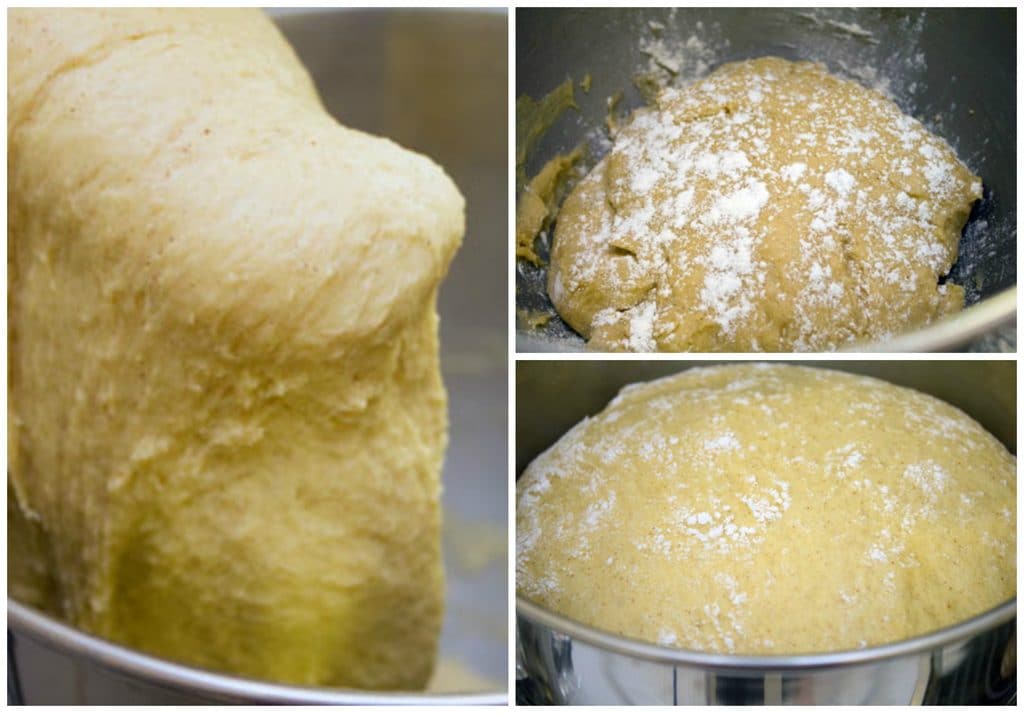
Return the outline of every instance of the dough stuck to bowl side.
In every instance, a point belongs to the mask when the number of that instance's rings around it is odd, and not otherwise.
[[[12,10],[9,14],[9,468],[13,492],[24,518],[11,536],[11,560],[44,551],[53,581],[13,583],[21,597],[46,590],[50,606],[77,627],[139,649],[199,666],[272,680],[374,689],[416,689],[426,685],[433,667],[444,605],[440,545],[440,467],[447,440],[446,399],[438,364],[436,292],[464,232],[463,199],[441,167],[391,142],[339,126],[324,110],[307,73],[274,25],[258,10]]]
[[[786,654],[835,652],[898,641],[963,621],[1013,598],[1016,585],[1016,462],[1004,446],[963,412],[930,396],[874,379],[833,371],[781,365],[732,365],[690,369],[674,376],[626,387],[601,413],[578,424],[529,465],[517,484],[517,591],[534,602],[595,628],[671,647],[727,654]]]
[[[982,185],[945,142],[878,92],[829,74],[822,65],[768,57],[724,65],[687,88],[663,90],[651,107],[640,109],[616,135],[610,152],[576,187],[560,208],[547,283],[549,296],[563,319],[596,348],[631,351],[819,351],[886,339],[963,308],[963,288],[943,281],[955,260],[961,232]]]

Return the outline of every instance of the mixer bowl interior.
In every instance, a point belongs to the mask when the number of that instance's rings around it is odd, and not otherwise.
[[[586,139],[595,162],[608,148],[601,129],[608,111],[607,98],[622,90],[622,107],[632,110],[644,104],[633,80],[661,55],[679,67],[673,85],[682,85],[726,62],[768,55],[823,62],[833,72],[887,92],[901,108],[951,144],[962,160],[984,180],[984,199],[977,204],[960,243],[960,256],[948,279],[965,287],[968,309],[953,318],[902,337],[896,344],[871,346],[909,351],[957,348],[1000,325],[1012,324],[1016,303],[1016,204],[1015,9],[815,9],[811,8],[655,9],[529,9],[517,11],[516,96],[543,97],[568,77],[580,82],[589,72],[593,82],[589,92],[575,91],[579,111],[566,111],[526,158],[525,174],[532,177],[555,155],[568,152]],[[521,321],[516,335],[519,352],[576,351],[584,349],[584,341],[556,316],[540,328],[530,329]],[[522,313],[555,314],[545,289],[546,272],[519,260],[516,271],[516,307]],[[548,254],[550,236],[538,240],[542,258]]]

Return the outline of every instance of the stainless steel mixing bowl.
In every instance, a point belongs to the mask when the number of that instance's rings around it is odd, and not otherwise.
[[[517,668],[519,702],[588,705],[697,705],[716,704],[885,705],[1009,703],[1015,699],[1015,601],[952,628],[904,642],[860,651],[810,656],[776,657],[736,657],[667,651],[656,646],[599,632],[520,600],[518,606],[519,644],[523,665]]]
[[[507,16],[504,11],[440,10],[340,10],[275,12],[276,18],[316,80],[327,106],[343,123],[388,137],[433,157],[448,170],[466,197],[468,226],[465,242],[451,269],[440,296],[442,367],[450,398],[451,440],[444,471],[445,553],[448,593],[440,656],[494,683],[485,691],[391,694],[286,686],[241,679],[163,661],[86,635],[17,603],[8,601],[8,691],[11,702],[64,704],[301,703],[343,704],[366,703],[496,704],[506,701],[508,596],[506,542],[507,532],[506,387],[507,135]],[[490,542],[491,552],[480,553],[481,541]]]
[[[716,655],[662,647],[597,630],[517,597],[517,700],[521,703],[594,704],[906,704],[939,703],[976,704],[1014,701],[1016,696],[1016,599],[958,625],[902,642],[860,650],[800,656],[744,656]],[[625,384],[662,377],[693,365],[689,362],[560,362],[530,361],[516,364],[517,473],[583,417],[597,413]],[[805,364],[865,374],[923,391],[954,404],[981,423],[1015,453],[1016,441],[1016,361],[877,361],[799,362]]]
[[[588,139],[595,157],[606,150],[597,139],[607,112],[606,98],[622,89],[622,106],[631,109],[643,104],[632,78],[651,61],[641,44],[660,41],[673,61],[681,59],[680,76],[692,76],[725,62],[766,55],[825,62],[833,73],[887,89],[904,111],[922,120],[932,130],[949,141],[963,160],[983,179],[985,198],[976,207],[960,245],[960,258],[948,277],[966,288],[968,307],[962,313],[883,344],[865,345],[867,350],[922,351],[962,349],[1015,352],[1016,272],[1016,64],[1015,9],[877,9],[809,8],[675,9],[665,8],[551,9],[525,8],[516,13],[516,96],[542,97],[570,76],[579,82],[588,72],[593,77],[590,92],[575,91],[579,111],[567,111],[529,155],[525,173],[532,177],[548,160]],[[517,324],[518,352],[581,351],[584,341],[557,317],[538,330]],[[546,271],[521,262],[516,269],[517,308],[522,311],[553,313],[545,288]]]

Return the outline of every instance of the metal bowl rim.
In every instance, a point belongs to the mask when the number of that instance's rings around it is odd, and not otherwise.
[[[245,678],[192,667],[145,654],[78,630],[12,599],[7,598],[8,627],[44,645],[72,655],[85,657],[93,663],[128,678],[210,698],[240,701],[258,701],[265,704],[390,705],[504,705],[508,695],[504,692],[445,693],[386,692],[290,685]]]
[[[1015,619],[1016,597],[989,610],[954,625],[905,640],[861,649],[815,654],[787,655],[728,655],[665,647],[597,629],[554,612],[517,594],[516,599],[516,614],[532,624],[542,626],[593,646],[619,654],[654,662],[710,669],[753,672],[770,671],[804,671],[836,668],[853,665],[878,663],[904,656],[926,653],[955,642],[966,639]]]

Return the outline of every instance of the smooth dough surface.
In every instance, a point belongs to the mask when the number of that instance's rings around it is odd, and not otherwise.
[[[91,632],[165,657],[249,676],[309,684],[397,689],[422,688],[431,675],[443,610],[439,501],[441,462],[447,438],[446,399],[438,367],[436,291],[463,233],[463,200],[449,178],[431,161],[387,141],[341,127],[326,113],[304,68],[269,19],[256,10],[90,10],[11,10],[8,71],[9,468],[20,518],[11,518],[9,560],[43,559],[47,567],[15,566],[12,590]]]
[[[652,107],[639,110],[615,138],[611,152],[578,184],[562,206],[555,231],[547,290],[560,315],[595,348],[634,351],[818,351],[890,337],[963,308],[963,288],[939,282],[955,261],[961,231],[982,186],[948,145],[877,92],[829,74],[820,64],[768,58],[727,64],[685,89],[662,91]]]
[[[517,485],[517,588],[523,595],[559,613],[604,630],[665,645],[719,653],[780,654],[846,650],[900,640],[964,620],[1014,597],[1016,582],[1016,461],[1003,445],[964,413],[930,396],[873,379],[831,371],[776,365],[694,368],[654,382],[628,386],[598,415],[580,423],[528,467]]]

